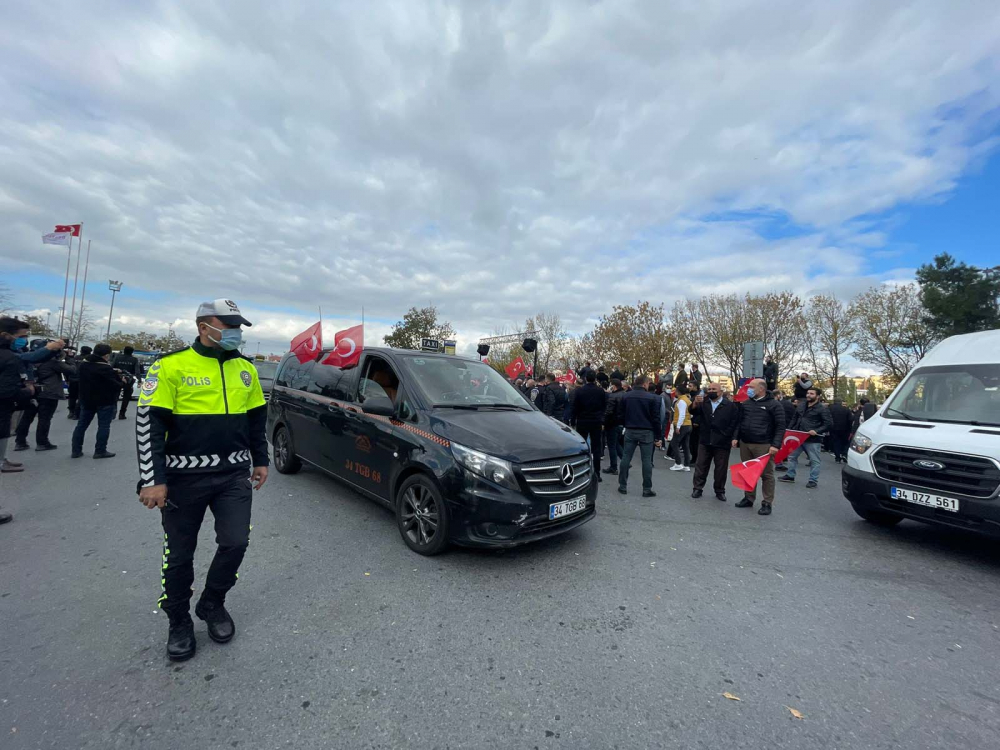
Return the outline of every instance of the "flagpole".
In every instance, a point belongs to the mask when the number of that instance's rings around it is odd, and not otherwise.
[[[74,279],[74,285],[70,316],[69,319],[69,329],[68,333],[72,344],[73,332],[73,322],[75,315],[75,308],[79,277],[80,256],[82,255],[82,230],[83,224],[81,221],[80,228],[80,233],[78,237],[78,245],[76,269]],[[72,243],[72,234],[71,236],[71,245]]]
[[[72,247],[72,232],[69,238],[67,258],[67,263],[64,287],[64,294],[60,319],[59,334],[58,332],[59,337],[62,337],[64,325],[66,304],[68,293],[68,284]]]
[[[78,344],[77,337],[81,335],[82,329],[82,320],[84,312],[84,303],[89,267],[89,258],[91,241],[88,239],[88,250],[85,263],[85,273],[83,283],[81,290],[81,304],[76,331],[74,336],[72,337],[73,343]]]
[[[361,314],[362,320],[362,347],[364,343],[364,327],[365,319],[364,306],[362,306],[362,311],[361,309],[362,315]]]

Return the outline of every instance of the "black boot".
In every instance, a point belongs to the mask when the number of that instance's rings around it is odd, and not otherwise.
[[[203,595],[196,606],[195,611],[196,616],[206,622],[210,639],[218,643],[227,643],[235,636],[235,623],[225,608],[223,602],[218,602],[208,598]]]
[[[754,501],[749,499],[749,498],[745,496],[734,506],[740,508],[752,508],[754,504]]]
[[[183,615],[171,616],[167,645],[167,656],[172,661],[183,661],[189,659],[195,654],[197,644],[194,632],[193,622],[188,613]]]

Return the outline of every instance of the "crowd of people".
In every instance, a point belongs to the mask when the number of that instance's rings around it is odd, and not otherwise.
[[[627,495],[629,473],[636,450],[640,455],[643,497],[653,497],[652,472],[657,448],[673,461],[670,471],[693,472],[691,497],[702,498],[711,471],[714,496],[726,502],[726,481],[733,450],[738,448],[740,463],[778,454],[786,429],[809,434],[782,465],[769,460],[759,482],[762,496],[758,514],[769,515],[772,511],[776,481],[795,483],[801,459],[809,461],[808,489],[817,487],[821,470],[821,451],[831,452],[837,463],[846,462],[851,433],[877,409],[866,397],[850,408],[837,398],[827,406],[822,389],[804,371],[795,379],[790,397],[778,388],[778,366],[769,356],[763,369],[763,376],[747,382],[738,399],[718,382],[707,381],[696,362],[652,379],[641,374],[628,382],[617,366],[609,373],[587,361],[572,380],[549,372],[539,380],[518,378],[511,383],[543,413],[576,429],[590,447],[595,468],[600,468],[606,454],[609,464],[597,472],[599,482],[602,475],[618,475],[618,493]],[[738,501],[735,507],[748,508],[756,505],[756,486]]]
[[[38,452],[58,450],[49,438],[52,421],[62,400],[67,402],[67,418],[77,421],[72,438],[71,457],[82,458],[85,438],[90,425],[96,419],[98,424],[93,457],[98,460],[115,456],[106,449],[115,412],[124,421],[141,369],[131,347],[125,346],[121,353],[113,357],[111,347],[105,343],[73,349],[66,339],[37,340],[29,346],[29,325],[15,317],[0,317],[0,473],[19,473],[25,470],[23,463],[8,457],[9,442],[13,441],[13,453],[32,449]],[[10,514],[0,513],[0,523],[10,522]],[[34,447],[30,441],[31,429],[34,424]]]

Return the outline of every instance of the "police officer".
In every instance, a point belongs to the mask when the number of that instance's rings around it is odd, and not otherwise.
[[[248,544],[251,516],[251,488],[259,490],[266,482],[269,466],[265,433],[266,405],[255,367],[237,351],[242,342],[241,325],[250,326],[233,300],[220,299],[200,305],[197,314],[198,339],[189,347],[163,355],[150,367],[140,392],[136,422],[141,502],[148,508],[160,508],[164,535],[159,606],[167,613],[170,623],[167,647],[168,658],[178,662],[195,654],[196,642],[189,610],[194,577],[193,554],[206,509],[212,509],[218,546],[194,613],[207,624],[210,639],[225,644],[235,636],[235,625],[224,605],[226,595],[235,583]]]
[[[118,416],[119,420],[125,420],[127,407],[134,394],[134,386],[139,374],[139,360],[133,356],[134,350],[133,346],[124,346],[121,353],[112,360],[112,367],[130,376],[124,382],[122,390],[120,411]]]

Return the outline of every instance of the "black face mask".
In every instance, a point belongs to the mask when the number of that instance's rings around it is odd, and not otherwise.
[[[708,392],[708,397],[712,400],[716,400],[719,398],[720,394],[716,392]]]

